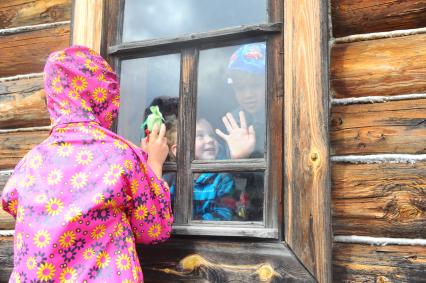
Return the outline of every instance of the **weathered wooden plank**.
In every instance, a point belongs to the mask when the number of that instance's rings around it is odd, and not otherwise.
[[[406,100],[372,104],[358,104],[333,107],[331,111],[331,128],[330,132],[331,144],[331,151],[333,155],[356,154],[393,153],[410,153],[415,154],[426,153],[426,99],[419,99],[417,100]]]
[[[39,131],[34,131],[14,132],[0,133],[0,169],[13,169],[14,167],[19,161],[28,151],[48,137],[50,131],[46,130]]]
[[[333,97],[340,98],[370,96],[386,96],[426,92],[426,34],[419,34],[408,36],[374,40],[341,44],[337,44],[332,47],[331,56],[330,80],[331,84],[331,93]]]
[[[0,230],[13,230],[14,228],[15,222],[12,216],[10,215],[6,212],[0,207]],[[10,176],[3,171],[0,171],[0,197],[1,195],[4,187],[6,183]]]
[[[328,62],[327,1],[304,1],[284,0],[284,90],[284,157],[285,163],[284,174],[284,182],[285,201],[284,206],[285,240],[301,261],[315,276],[319,282],[331,282],[331,225],[329,153],[328,146]]]
[[[333,37],[340,37],[354,34],[358,34],[396,30],[418,28],[426,26],[426,0],[360,0],[356,1],[350,0],[331,0],[331,11],[333,27]]]
[[[101,48],[102,26],[103,18],[104,0],[75,0],[73,2],[74,8],[72,26],[72,44],[84,45],[91,48],[99,53]]]
[[[43,78],[41,77],[25,78],[0,82],[0,129],[39,126],[49,125],[50,123],[49,115],[45,103],[45,94],[43,88]]]
[[[284,206],[282,205],[284,200],[284,193],[283,189],[284,183],[284,178],[283,174],[284,168],[284,126],[283,128],[284,120],[284,62],[284,38],[281,33],[267,38],[267,64],[268,68],[267,85],[268,109],[266,118],[267,124],[266,126],[270,133],[267,142],[267,157],[269,170],[266,179],[266,183],[268,190],[266,201],[266,212],[264,217],[266,226],[271,227],[278,228],[280,240],[284,234]],[[283,15],[284,3],[280,0],[273,0],[269,2],[270,22],[283,22]]]
[[[115,65],[112,59],[112,57],[108,56],[108,50],[109,46],[117,45],[118,42],[121,42],[121,38],[122,36],[120,32],[122,29],[124,9],[124,0],[104,0],[103,7],[104,7],[103,14],[102,28],[100,54],[105,58],[107,58],[108,62],[114,67]]]
[[[333,282],[391,282],[395,283],[400,282],[425,282],[426,274],[425,264],[426,264],[426,246],[398,246],[394,245],[384,246],[376,246],[356,244],[334,243],[333,252]]]
[[[0,37],[0,77],[14,76],[20,74],[35,73],[42,72],[47,56],[53,51],[62,49],[69,46],[70,32],[69,24],[56,27],[43,29],[22,33],[7,35]]]
[[[227,28],[194,34],[185,35],[177,37],[162,39],[145,40],[141,42],[134,42],[126,43],[109,47],[108,50],[109,55],[125,55],[136,52],[154,52],[159,48],[167,48],[180,49],[185,46],[213,43],[229,40],[235,40],[243,38],[259,36],[271,33],[280,33],[282,29],[282,23],[273,23],[271,24],[265,24],[242,26]]]
[[[207,241],[197,240],[172,239],[166,243],[154,246],[138,246],[138,252],[145,278],[145,282],[215,282],[219,283],[226,282],[315,282],[311,275],[307,272],[285,245],[281,243],[248,243],[228,242],[211,240]],[[13,268],[13,237],[0,237],[0,282],[7,282]]]
[[[71,0],[10,0],[6,1],[1,1],[0,6],[0,29],[49,23],[69,20],[71,15]]]
[[[315,282],[312,278],[284,244],[279,242],[269,243],[234,242],[214,240],[187,240],[175,238],[164,244],[157,246],[140,246],[139,251],[142,267],[147,282],[264,282]]]
[[[180,92],[178,116],[179,122],[179,127],[177,131],[177,153],[178,159],[177,166],[177,182],[175,204],[175,223],[188,223],[191,209],[191,198],[187,190],[187,184],[191,184],[193,180],[190,163],[194,158],[194,149],[191,145],[192,142],[185,142],[185,140],[195,141],[195,129],[191,125],[196,118],[196,76],[197,72],[199,51],[195,48],[191,48],[183,51],[181,55],[181,75]]]
[[[379,237],[426,238],[426,162],[417,163],[397,163],[363,164],[334,163],[332,167],[332,186],[333,230],[335,235],[357,235]]]
[[[226,171],[230,172],[234,171],[244,171],[248,172],[265,170],[267,165],[264,159],[260,158],[255,158],[251,159],[226,160],[196,160],[192,161],[191,165],[191,169],[194,172],[207,172],[206,169],[209,172],[222,172]]]
[[[6,236],[8,237],[1,236],[0,239],[0,282],[8,282],[13,269],[13,237],[11,236]]]

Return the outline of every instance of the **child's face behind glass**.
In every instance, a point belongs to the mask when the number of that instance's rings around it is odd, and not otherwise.
[[[214,136],[213,130],[210,124],[206,120],[202,119],[197,122],[196,127],[195,151],[195,159],[200,160],[212,160],[216,159],[219,149],[219,145],[217,141]]]
[[[249,113],[254,114],[263,110],[265,106],[265,84],[264,75],[260,75],[252,74],[241,72],[235,72],[233,76],[233,89],[234,89],[237,101],[242,108]]]

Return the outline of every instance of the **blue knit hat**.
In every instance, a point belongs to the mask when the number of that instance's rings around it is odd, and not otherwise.
[[[264,74],[265,70],[265,64],[266,44],[262,42],[263,43],[254,43],[246,44],[241,46],[231,55],[228,66],[228,70],[231,71],[236,70],[248,73],[255,74]],[[233,83],[232,78],[228,78],[228,83],[231,84]]]

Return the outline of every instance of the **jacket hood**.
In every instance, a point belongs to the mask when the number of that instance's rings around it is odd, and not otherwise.
[[[78,122],[98,122],[102,127],[109,128],[118,113],[120,97],[119,86],[116,74],[105,60],[95,51],[83,46],[73,46],[60,51],[54,52],[48,58],[44,70],[44,83],[46,95],[47,107],[51,117],[52,126],[69,123]]]

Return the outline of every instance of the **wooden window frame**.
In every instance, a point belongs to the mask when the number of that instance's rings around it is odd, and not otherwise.
[[[282,88],[275,86],[282,86],[282,60],[276,60],[282,56],[282,13],[268,14],[268,23],[227,28],[217,30],[161,39],[154,39],[125,43],[121,42],[124,5],[125,0],[121,0],[116,3],[115,11],[120,11],[116,14],[115,32],[105,46],[107,55],[113,58],[112,62],[116,71],[120,73],[121,60],[171,54],[181,54],[181,69],[179,99],[177,166],[172,164],[165,164],[165,170],[176,170],[177,180],[175,203],[175,223],[173,228],[173,234],[192,235],[247,237],[277,239],[282,238],[282,211],[278,212],[282,198],[281,190],[282,186],[282,175],[275,172],[282,172],[283,124],[282,103],[283,99]],[[208,49],[247,43],[248,42],[266,42],[267,48],[266,93],[266,109],[274,109],[266,112],[266,153],[265,158],[215,161],[194,160],[195,124],[197,101],[197,81],[199,52]],[[192,174],[198,172],[233,172],[264,172],[264,188],[263,221],[199,221],[191,220],[192,195],[189,191],[192,187]],[[270,11],[282,11],[279,0],[269,0]],[[114,14],[110,14],[108,18],[112,19]],[[277,159],[272,160],[272,156]]]
[[[284,58],[279,59],[284,65],[283,85],[273,86],[284,90],[284,133],[284,162],[282,171],[276,173],[284,176],[283,190],[277,193],[285,195],[278,209],[278,214],[283,213],[284,240],[303,264],[319,282],[331,282],[331,250],[332,246],[330,176],[329,141],[328,133],[329,117],[329,101],[328,92],[329,88],[328,7],[328,1],[294,0],[277,0],[284,11],[283,26]],[[95,17],[79,17],[74,12],[72,17],[73,35],[73,44],[84,44],[100,51],[104,58],[108,56],[108,43],[114,45],[118,18],[109,15],[117,15],[121,8],[115,0],[74,0],[73,7],[89,5]],[[94,41],[92,34],[100,34],[100,41]],[[110,63],[115,63],[110,59]],[[80,29],[76,30],[77,25]]]

